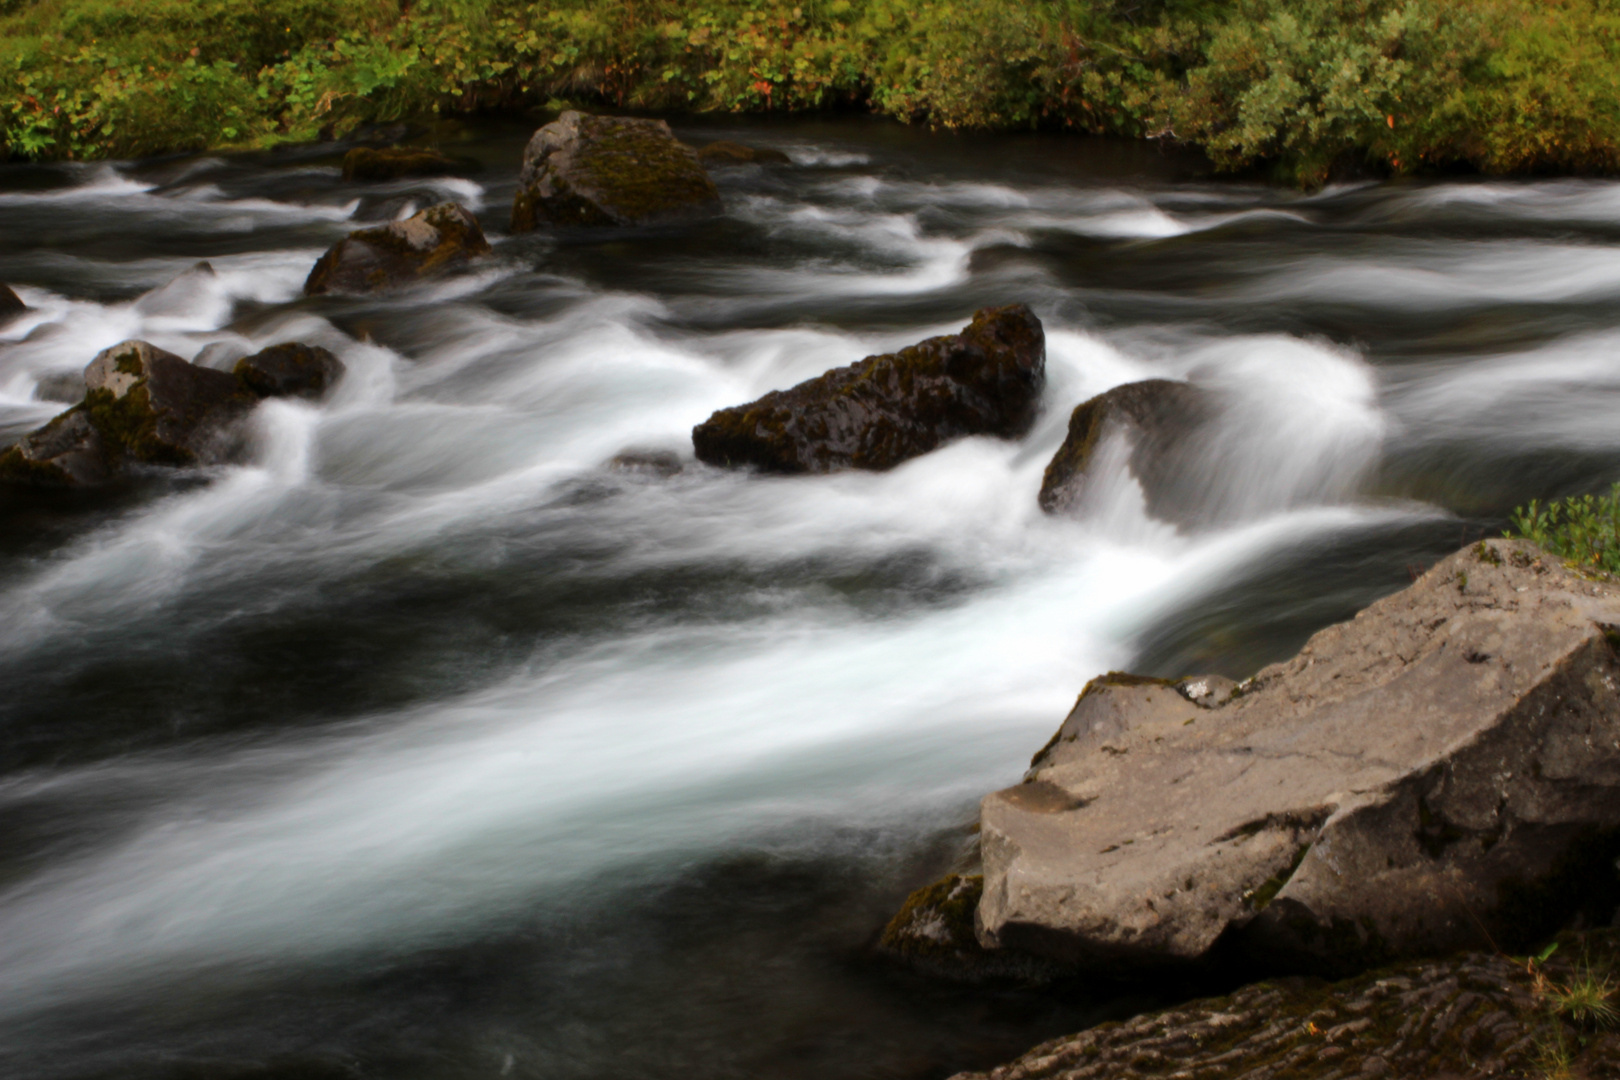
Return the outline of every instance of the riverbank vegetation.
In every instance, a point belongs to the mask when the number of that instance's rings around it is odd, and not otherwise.
[[[1359,168],[1394,174],[1460,165],[1494,173],[1610,171],[1620,167],[1620,0],[946,0],[932,5],[876,0],[204,0],[0,0],[0,140],[13,158],[83,159],[342,136],[364,123],[562,101],[653,111],[771,111],[856,107],[946,128],[1046,127],[1184,141],[1201,147],[1224,169],[1262,169],[1308,186]]]
[[[1542,505],[1538,499],[1513,511],[1508,535],[1525,539],[1575,565],[1593,568],[1606,574],[1620,576],[1620,484],[1615,484],[1606,496],[1574,496]]]

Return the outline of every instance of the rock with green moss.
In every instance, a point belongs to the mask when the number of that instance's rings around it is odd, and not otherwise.
[[[720,410],[692,431],[697,458],[709,464],[779,473],[821,473],[850,468],[884,471],[965,435],[1018,438],[1032,426],[1044,383],[1045,353],[1042,325],[1026,305],[1016,304],[979,311],[962,333],[929,339],[895,353],[873,356],[745,405]]]
[[[453,175],[464,170],[465,166],[437,151],[417,148],[384,148],[356,147],[346,154],[342,163],[342,179],[346,182],[371,182],[420,177],[432,177]]]
[[[0,453],[0,483],[33,487],[70,488],[96,486],[111,478],[108,457],[99,435],[83,408],[76,407],[56,417],[43,427],[25,436],[16,444]]]
[[[282,397],[298,397],[315,400],[325,396],[344,374],[346,368],[335,355],[323,348],[297,343],[285,343],[272,346],[237,361],[232,372],[244,388],[257,398]]]
[[[1616,948],[1613,931],[1572,937],[1546,963],[1512,959],[1494,952],[1473,952],[1442,960],[1411,961],[1335,983],[1293,977],[1249,986],[1227,996],[1203,999],[1045,1042],[1008,1064],[983,1073],[960,1073],[952,1080],[1114,1080],[1127,1077],[1162,1076],[1191,1080],[1401,1080],[1489,1077],[1603,1077],[1620,1075],[1620,1036],[1576,1015],[1567,1005],[1571,989],[1614,970]]]
[[[1077,406],[1071,415],[1066,438],[1047,466],[1038,498],[1041,508],[1049,513],[1067,512],[1078,506],[1102,449],[1114,438],[1125,440],[1126,466],[1142,486],[1150,513],[1165,520],[1179,520],[1175,496],[1190,456],[1198,454],[1198,433],[1214,415],[1210,394],[1190,384],[1171,380],[1155,379],[1120,385]]]
[[[677,140],[663,120],[598,116],[569,111],[536,131],[526,149],[513,208],[512,231],[521,233],[542,226],[633,226],[716,212],[720,207],[719,192],[698,159],[696,151]]]
[[[980,945],[976,935],[975,914],[983,889],[983,875],[952,874],[912,893],[881,933],[877,946],[878,952],[924,975],[951,981],[972,983],[1007,980],[1044,983],[1057,973],[1057,968],[1049,961],[1003,949],[989,950]]]
[[[1135,972],[1238,960],[1268,969],[1343,973],[1402,958],[1494,943],[1516,949],[1582,911],[1606,921],[1620,901],[1620,629],[1620,583],[1587,579],[1523,542],[1495,541],[1471,546],[1439,563],[1410,587],[1313,636],[1298,654],[1223,694],[1204,686],[1213,708],[1190,699],[1195,685],[1113,679],[1084,696],[1023,783],[985,798],[979,823],[985,887],[978,915],[982,944],[1036,953],[1088,968]]]
[[[10,287],[4,284],[0,284],[0,325],[28,310],[27,306]]]
[[[492,252],[476,217],[457,203],[447,202],[430,207],[405,220],[355,232],[328,250],[315,264],[303,288],[307,296],[334,293],[367,294],[404,286],[436,275]]]
[[[719,140],[707,144],[698,151],[699,160],[709,166],[745,165],[750,164],[791,164],[791,159],[787,154],[773,148],[756,147],[725,140]]]
[[[101,352],[85,370],[86,396],[82,407],[99,434],[110,460],[116,465],[128,462],[182,466],[216,462],[226,457],[232,442],[230,427],[253,404],[232,375],[195,365],[143,341],[128,341]]]

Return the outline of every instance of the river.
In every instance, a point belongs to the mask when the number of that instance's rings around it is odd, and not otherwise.
[[[723,217],[649,231],[505,235],[526,124],[447,125],[440,145],[484,165],[466,178],[345,186],[329,151],[66,166],[0,166],[0,273],[34,309],[0,330],[0,433],[10,440],[62,410],[62,386],[100,349],[132,336],[216,366],[279,340],[326,345],[349,370],[328,402],[262,405],[245,461],[101,496],[3,495],[0,540],[0,1074],[17,1078],[610,1078],[931,1078],[1009,1058],[1038,1040],[1139,1005],[1116,989],[970,990],[928,983],[871,959],[867,946],[902,898],[962,855],[980,794],[1016,781],[1089,677],[1113,669],[1246,675],[1488,530],[1526,498],[1595,489],[1620,475],[1620,187],[1611,182],[1439,180],[1297,192],[1203,176],[1196,163],[1149,146],[1049,135],[957,136],[854,117],[677,124],[686,139],[732,138],[786,150],[794,166],[721,170]],[[762,479],[693,463],[689,429],[715,409],[965,324],[976,307],[1029,302],[1048,332],[1043,417],[1020,443],[967,438],[886,473]],[[1194,379],[1238,403],[1210,439],[1197,529],[1156,522],[1124,472],[1092,491],[1079,517],[1047,518],[1034,497],[1073,406],[1112,385],[1152,376]],[[479,213],[497,253],[470,272],[376,299],[301,298],[301,283],[319,253],[350,230],[451,197]],[[606,466],[625,449],[679,452],[678,475]]]

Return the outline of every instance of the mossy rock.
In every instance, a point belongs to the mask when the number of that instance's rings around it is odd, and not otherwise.
[[[253,399],[242,393],[235,376],[190,364],[179,357],[141,341],[128,341],[100,353],[85,370],[87,393],[82,407],[101,439],[110,463],[115,466],[128,462],[176,466],[197,465],[224,459],[230,446],[229,426],[251,406]]]
[[[771,148],[756,147],[725,140],[719,140],[707,144],[698,151],[698,159],[706,165],[715,166],[757,164],[791,164],[791,158],[784,152]]]
[[[663,120],[596,116],[570,111],[536,131],[526,149],[513,210],[512,231],[521,233],[542,226],[629,226],[716,212],[720,208],[719,193],[692,148],[678,141]]]
[[[476,217],[456,203],[447,202],[426,209],[406,220],[355,232],[328,250],[315,264],[303,288],[307,296],[334,293],[367,294],[404,286],[436,275],[492,252]]]
[[[76,406],[59,415],[0,454],[0,483],[33,487],[60,488],[77,488],[97,485],[109,479],[110,470],[106,452],[99,434],[82,406]]]
[[[4,284],[0,284],[0,325],[28,310],[27,306],[10,287]]]
[[[877,946],[878,952],[920,973],[943,980],[974,983],[994,981],[1046,982],[1059,972],[1050,961],[1007,950],[987,950],[978,943],[974,917],[983,889],[983,876],[952,874],[912,893],[881,933]]]
[[[416,177],[431,177],[453,175],[465,169],[463,165],[439,152],[425,149],[356,147],[345,154],[342,165],[344,182],[374,182]]]
[[[1045,349],[1042,325],[1026,305],[1016,304],[979,311],[960,334],[929,339],[893,354],[873,356],[744,405],[721,410],[693,429],[693,442],[699,459],[712,465],[753,468],[772,473],[822,473],[848,468],[884,471],[965,435],[1019,438],[1032,427],[1044,382]]]
[[[1127,429],[1132,440],[1130,466],[1148,498],[1150,512],[1170,518],[1162,490],[1170,482],[1184,446],[1209,418],[1212,410],[1208,393],[1190,384],[1171,380],[1155,379],[1120,385],[1077,406],[1071,416],[1066,438],[1047,466],[1038,498],[1041,509],[1052,514],[1072,509],[1079,499],[1104,436],[1112,430]]]
[[[1591,1077],[1620,1075],[1620,1035],[1577,1020],[1559,1007],[1562,993],[1592,973],[1609,974],[1620,959],[1613,930],[1567,936],[1546,963],[1485,953],[1403,963],[1335,983],[1301,977],[1258,983],[1221,997],[1202,999],[1043,1043],[1013,1062],[987,1072],[959,1074],[954,1080],[1081,1080],[1163,1074],[1194,1080],[1319,1080],[1550,1076]]]
[[[315,400],[325,396],[343,375],[346,367],[329,350],[300,343],[284,343],[272,346],[239,360],[232,371],[244,390],[259,398],[280,397],[297,397]]]

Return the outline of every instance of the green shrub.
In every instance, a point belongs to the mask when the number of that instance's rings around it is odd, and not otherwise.
[[[1609,574],[1620,574],[1620,483],[1616,483],[1607,496],[1586,495],[1548,503],[1544,508],[1537,499],[1512,512],[1508,535],[1528,540],[1571,563],[1595,568]]]

